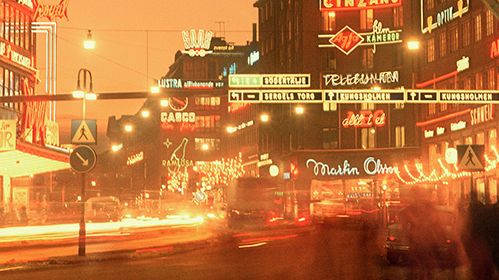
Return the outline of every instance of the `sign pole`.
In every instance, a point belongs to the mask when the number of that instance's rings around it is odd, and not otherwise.
[[[86,254],[86,234],[85,213],[85,192],[86,174],[82,172],[81,177],[81,214],[79,228],[79,240],[78,255],[81,256],[85,256]]]

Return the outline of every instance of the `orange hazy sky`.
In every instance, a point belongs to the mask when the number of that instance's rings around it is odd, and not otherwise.
[[[57,93],[69,93],[76,88],[77,73],[80,68],[87,68],[92,71],[95,92],[126,91],[146,90],[155,78],[159,78],[165,74],[173,61],[175,52],[183,47],[181,31],[195,28],[215,31],[216,35],[225,35],[226,41],[244,44],[252,38],[251,32],[252,24],[257,22],[257,9],[253,7],[254,0],[143,0],[139,1],[97,0],[70,0],[68,6],[68,19],[58,19],[57,60]],[[87,103],[87,119],[97,119],[99,135],[102,144],[107,126],[107,118],[112,115],[135,114],[144,100],[123,101],[93,101]],[[82,111],[81,102],[58,102],[57,107],[57,120],[60,126],[62,143],[68,142],[69,135],[70,119],[81,119]],[[44,73],[45,57],[44,40],[43,35],[38,37],[37,60],[42,80]],[[91,30],[97,45],[95,50],[91,51],[84,50],[82,45],[87,33],[87,28]],[[44,4],[58,3],[58,0],[38,0]],[[225,34],[221,34],[218,22],[224,22]],[[145,30],[149,30],[148,48],[146,48],[146,34]],[[36,90],[42,94],[44,86],[40,85]],[[149,64],[147,68],[147,53]]]

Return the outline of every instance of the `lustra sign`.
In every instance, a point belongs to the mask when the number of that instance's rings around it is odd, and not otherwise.
[[[361,167],[351,165],[349,160],[345,160],[341,163],[336,165],[331,165],[331,166],[327,163],[313,159],[308,159],[306,162],[306,167],[311,170],[315,176],[325,176],[329,177],[338,176],[361,176],[361,169],[364,174],[371,175],[395,174],[399,171],[397,167],[390,166],[378,159],[374,157],[367,157],[364,161]]]

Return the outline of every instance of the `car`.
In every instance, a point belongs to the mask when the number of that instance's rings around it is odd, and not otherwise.
[[[439,265],[450,266],[455,266],[457,262],[457,244],[458,238],[456,232],[456,219],[454,213],[449,209],[436,207],[434,208],[430,207],[425,209],[409,206],[400,210],[399,219],[395,219],[387,226],[385,246],[387,261],[391,264],[405,264],[411,262],[411,256],[420,257],[411,245],[422,243],[424,250],[432,250],[428,253]],[[420,209],[423,212],[419,213]]]

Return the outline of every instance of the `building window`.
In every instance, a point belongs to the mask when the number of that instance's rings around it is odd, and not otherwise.
[[[216,110],[219,108],[220,104],[220,97],[211,97],[205,96],[207,97],[195,97],[194,101],[196,106],[202,107],[202,109],[207,110]]]
[[[323,128],[322,131],[322,137],[323,149],[334,149],[338,148],[338,132],[337,128]]]
[[[431,115],[435,115],[436,113],[436,104],[432,103],[430,104],[428,104],[428,114]]]
[[[362,67],[365,69],[370,69],[374,68],[374,54],[371,48],[364,48],[362,51]]]
[[[435,59],[435,42],[434,38],[429,38],[427,42],[427,62],[429,63],[434,61]]]
[[[475,89],[480,90],[483,88],[483,74],[481,72],[477,72],[475,75]]]
[[[373,9],[368,9],[364,10],[361,10],[360,13],[360,29],[363,30],[371,30],[373,26]]]
[[[0,8],[0,37],[4,38],[5,37],[4,33],[5,27],[5,18],[6,18],[4,13],[5,5],[2,1]]]
[[[219,128],[220,126],[220,116],[218,115],[209,115],[207,116],[196,116],[195,124],[197,129],[206,129]]]
[[[429,11],[433,10],[435,7],[435,0],[425,0],[426,4],[425,7],[426,5],[426,10]]]
[[[495,69],[496,68],[492,67],[488,69],[487,74],[488,72],[487,79],[488,85],[488,89],[491,90],[495,89],[495,83],[496,83],[495,79],[496,77],[495,73]]]
[[[323,12],[322,14],[323,30],[326,31],[334,31],[336,28],[336,13],[333,11],[329,11],[331,12]]]
[[[373,128],[362,128],[361,131],[361,141],[362,149],[376,148],[375,147],[375,138],[376,130]]]
[[[446,103],[440,103],[440,111],[443,112],[447,110],[448,108],[448,104]]]
[[[467,47],[470,45],[471,41],[471,25],[469,20],[467,20],[463,23],[462,27],[462,31],[463,43],[462,41],[463,47]]]
[[[480,41],[482,38],[482,29],[481,14],[479,14],[475,17],[474,26],[474,37],[475,41]]]
[[[489,178],[489,182],[488,186],[489,190],[489,201],[492,205],[493,204],[497,203],[498,198],[497,195],[497,180],[494,178]]]
[[[472,136],[467,136],[469,137],[465,137],[464,144],[469,145],[473,144],[473,140]]]
[[[486,14],[486,36],[489,36],[493,34],[494,32],[494,17],[492,11],[489,9],[487,9]]]
[[[396,126],[395,129],[395,147],[404,147],[405,145],[405,126]]]
[[[395,28],[403,27],[403,6],[398,6],[400,7],[396,7],[393,9],[394,25]]]
[[[404,109],[405,105],[404,107],[404,103],[395,103],[394,105],[394,109],[401,110],[399,109]]]
[[[220,149],[220,139],[214,138],[195,138],[195,150],[200,151],[198,150],[209,151],[219,151]]]
[[[364,110],[374,110],[375,108],[374,103],[361,103],[360,106],[361,108],[359,109]]]
[[[450,31],[450,52],[452,53],[458,50],[459,46],[459,34],[457,26],[455,27],[453,27]]]
[[[484,132],[480,132],[476,134],[476,143],[474,144],[483,145],[485,144],[485,134]]]
[[[323,102],[323,111],[337,111],[337,103]]]
[[[439,36],[440,46],[440,57],[445,57],[446,53],[447,46],[446,41],[446,32],[441,32]]]
[[[328,70],[336,70],[337,65],[336,62],[337,62],[336,57],[334,53],[335,52],[327,52],[325,56],[326,60],[326,66]]]
[[[464,78],[463,84],[463,88],[467,90],[470,90],[471,88],[471,78],[469,77],[465,77],[467,78]]]

